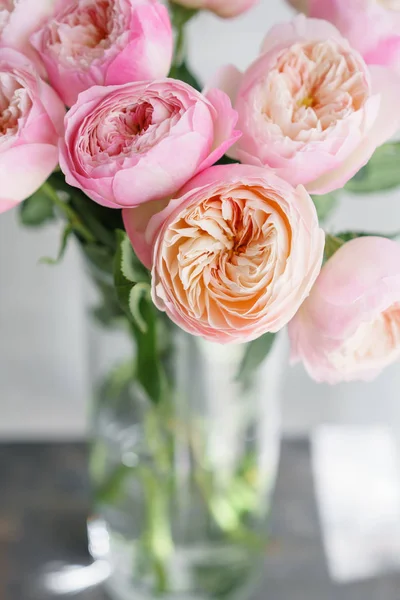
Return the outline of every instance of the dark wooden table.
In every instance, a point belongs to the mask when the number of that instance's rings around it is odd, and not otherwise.
[[[0,600],[64,600],[65,596],[46,595],[40,585],[40,574],[55,561],[70,564],[89,564],[89,559],[86,548],[85,519],[88,511],[89,497],[86,470],[86,452],[84,444],[42,444],[0,444]],[[272,541],[270,555],[267,561],[264,580],[257,595],[257,600],[400,600],[400,573],[350,585],[335,585],[329,580],[322,546],[309,460],[309,447],[307,441],[290,441],[283,444],[281,465],[272,513]],[[68,598],[78,600],[105,600],[105,595],[98,587]]]

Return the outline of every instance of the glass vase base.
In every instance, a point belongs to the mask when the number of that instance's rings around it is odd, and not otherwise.
[[[147,556],[143,555],[143,547],[141,543],[126,540],[119,532],[112,532],[103,519],[95,519],[90,521],[88,526],[89,546],[92,556],[108,565],[110,574],[104,584],[104,588],[111,600],[220,600],[224,599],[235,600],[244,600],[250,597],[262,570],[262,557],[258,551],[256,554],[240,544],[216,544],[208,543],[175,547],[172,553],[161,563],[158,559],[156,564]]]

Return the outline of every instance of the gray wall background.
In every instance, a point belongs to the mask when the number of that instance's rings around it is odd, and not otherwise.
[[[77,248],[71,245],[62,264],[56,267],[38,264],[40,257],[56,254],[60,232],[56,226],[34,231],[27,231],[19,226],[16,210],[0,216],[0,439],[37,438],[79,438],[85,435],[90,390],[88,329],[85,313],[91,293],[84,276]],[[349,384],[333,387],[315,384],[306,376],[301,367],[288,369],[283,392],[283,409],[285,433],[304,433],[320,422],[389,423],[400,433],[400,367],[396,364],[372,384]],[[255,56],[265,33],[273,23],[290,17],[292,13],[282,0],[260,0],[259,5],[246,15],[231,21],[223,21],[207,14],[202,15],[191,24],[191,62],[204,82],[221,65],[231,62],[244,69]],[[400,192],[371,198],[344,198],[331,226],[335,228],[352,228],[388,231],[400,228]]]

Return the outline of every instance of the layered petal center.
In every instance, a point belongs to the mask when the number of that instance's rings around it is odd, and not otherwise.
[[[115,102],[110,103],[107,98],[84,122],[80,132],[78,147],[86,165],[93,168],[106,164],[111,172],[118,166],[122,166],[125,160],[146,152],[167,136],[173,126],[179,121],[184,110],[182,103],[176,98],[163,99],[156,93],[149,92],[142,95],[120,95]]]
[[[22,126],[31,107],[32,103],[31,99],[27,91],[17,77],[8,72],[0,72],[0,145],[2,146],[10,142],[10,139],[16,135]]]
[[[47,27],[47,43],[49,50],[55,54],[63,65],[69,68],[73,63],[83,69],[89,68],[93,61],[102,57],[107,49],[111,48],[122,33],[127,29],[126,25],[127,17],[120,9],[119,3],[112,0],[80,0],[76,5],[61,14],[59,18],[51,20]]]
[[[295,140],[303,140],[305,131],[317,139],[326,131],[364,106],[370,94],[369,84],[360,57],[355,53],[345,49],[334,40],[309,43],[298,43],[283,51],[278,57],[275,65],[264,79],[258,82],[256,92],[259,107],[267,127],[278,127],[282,135]]]
[[[185,209],[168,228],[165,234],[162,251],[162,266],[163,278],[171,287],[172,295],[193,319],[199,319],[222,329],[242,326],[253,319],[258,319],[265,312],[274,287],[273,280],[283,272],[291,249],[291,230],[289,222],[281,210],[273,192],[270,197],[261,190],[242,186],[222,194],[209,197],[196,206]]]

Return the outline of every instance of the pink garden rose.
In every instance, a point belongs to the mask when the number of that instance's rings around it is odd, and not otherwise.
[[[155,305],[187,332],[221,343],[250,341],[267,332],[276,332],[288,323],[307,296],[321,268],[325,235],[319,227],[315,207],[305,189],[301,185],[296,189],[275,175],[270,169],[236,164],[212,167],[191,180],[170,203],[147,204],[135,209],[124,209],[123,214],[125,226],[135,251],[145,265],[152,268],[152,294]]]
[[[228,96],[219,90],[211,90],[207,98],[185,83],[172,79],[164,79],[159,81],[132,83],[119,86],[94,87],[81,94],[77,102],[67,114],[65,140],[61,145],[60,164],[69,184],[80,188],[91,198],[100,204],[113,208],[130,207],[153,200],[163,199],[173,194],[194,175],[217,161],[240,135],[234,128],[237,120],[237,113],[232,109]]]
[[[0,46],[11,47],[20,51],[36,62],[40,65],[40,61],[29,41],[30,36],[39,28],[51,13],[54,8],[55,0],[0,0]]]
[[[58,140],[63,134],[63,122],[65,111],[63,103],[53,90],[40,79],[32,64],[25,56],[14,50],[6,48],[0,48],[0,213],[12,207],[27,198],[41,186],[56,166],[58,162]]]
[[[288,0],[292,5],[312,17],[325,19],[333,23],[348,40],[353,47],[362,53],[367,63],[394,66],[400,68],[400,0]]]
[[[79,93],[94,85],[120,84],[134,81],[149,80],[166,76],[170,70],[173,46],[172,31],[167,9],[155,0],[58,0],[55,13],[39,31],[31,37],[31,41],[40,54],[46,67],[50,82],[68,106],[74,104]]]
[[[301,15],[292,22],[273,27],[264,42],[261,55],[243,75],[231,65],[220,72],[217,85],[228,92],[239,115],[238,127],[244,134],[231,151],[231,155],[245,163],[270,166],[283,178],[295,185],[304,184],[310,193],[323,194],[342,187],[369,159],[377,147],[393,135],[400,124],[400,78],[388,69],[374,66],[369,69],[359,54],[350,47],[348,43],[330,23],[307,18]]]
[[[362,237],[349,242],[342,246],[324,266],[310,294],[289,326],[293,361],[302,360],[309,374],[317,381],[335,383],[360,379],[370,380],[379,374],[384,367],[400,359],[400,244],[384,238],[374,237]]]
[[[172,0],[177,4],[179,4],[188,8],[197,9],[209,10],[224,18],[234,17],[239,15],[253,7],[259,0]]]

